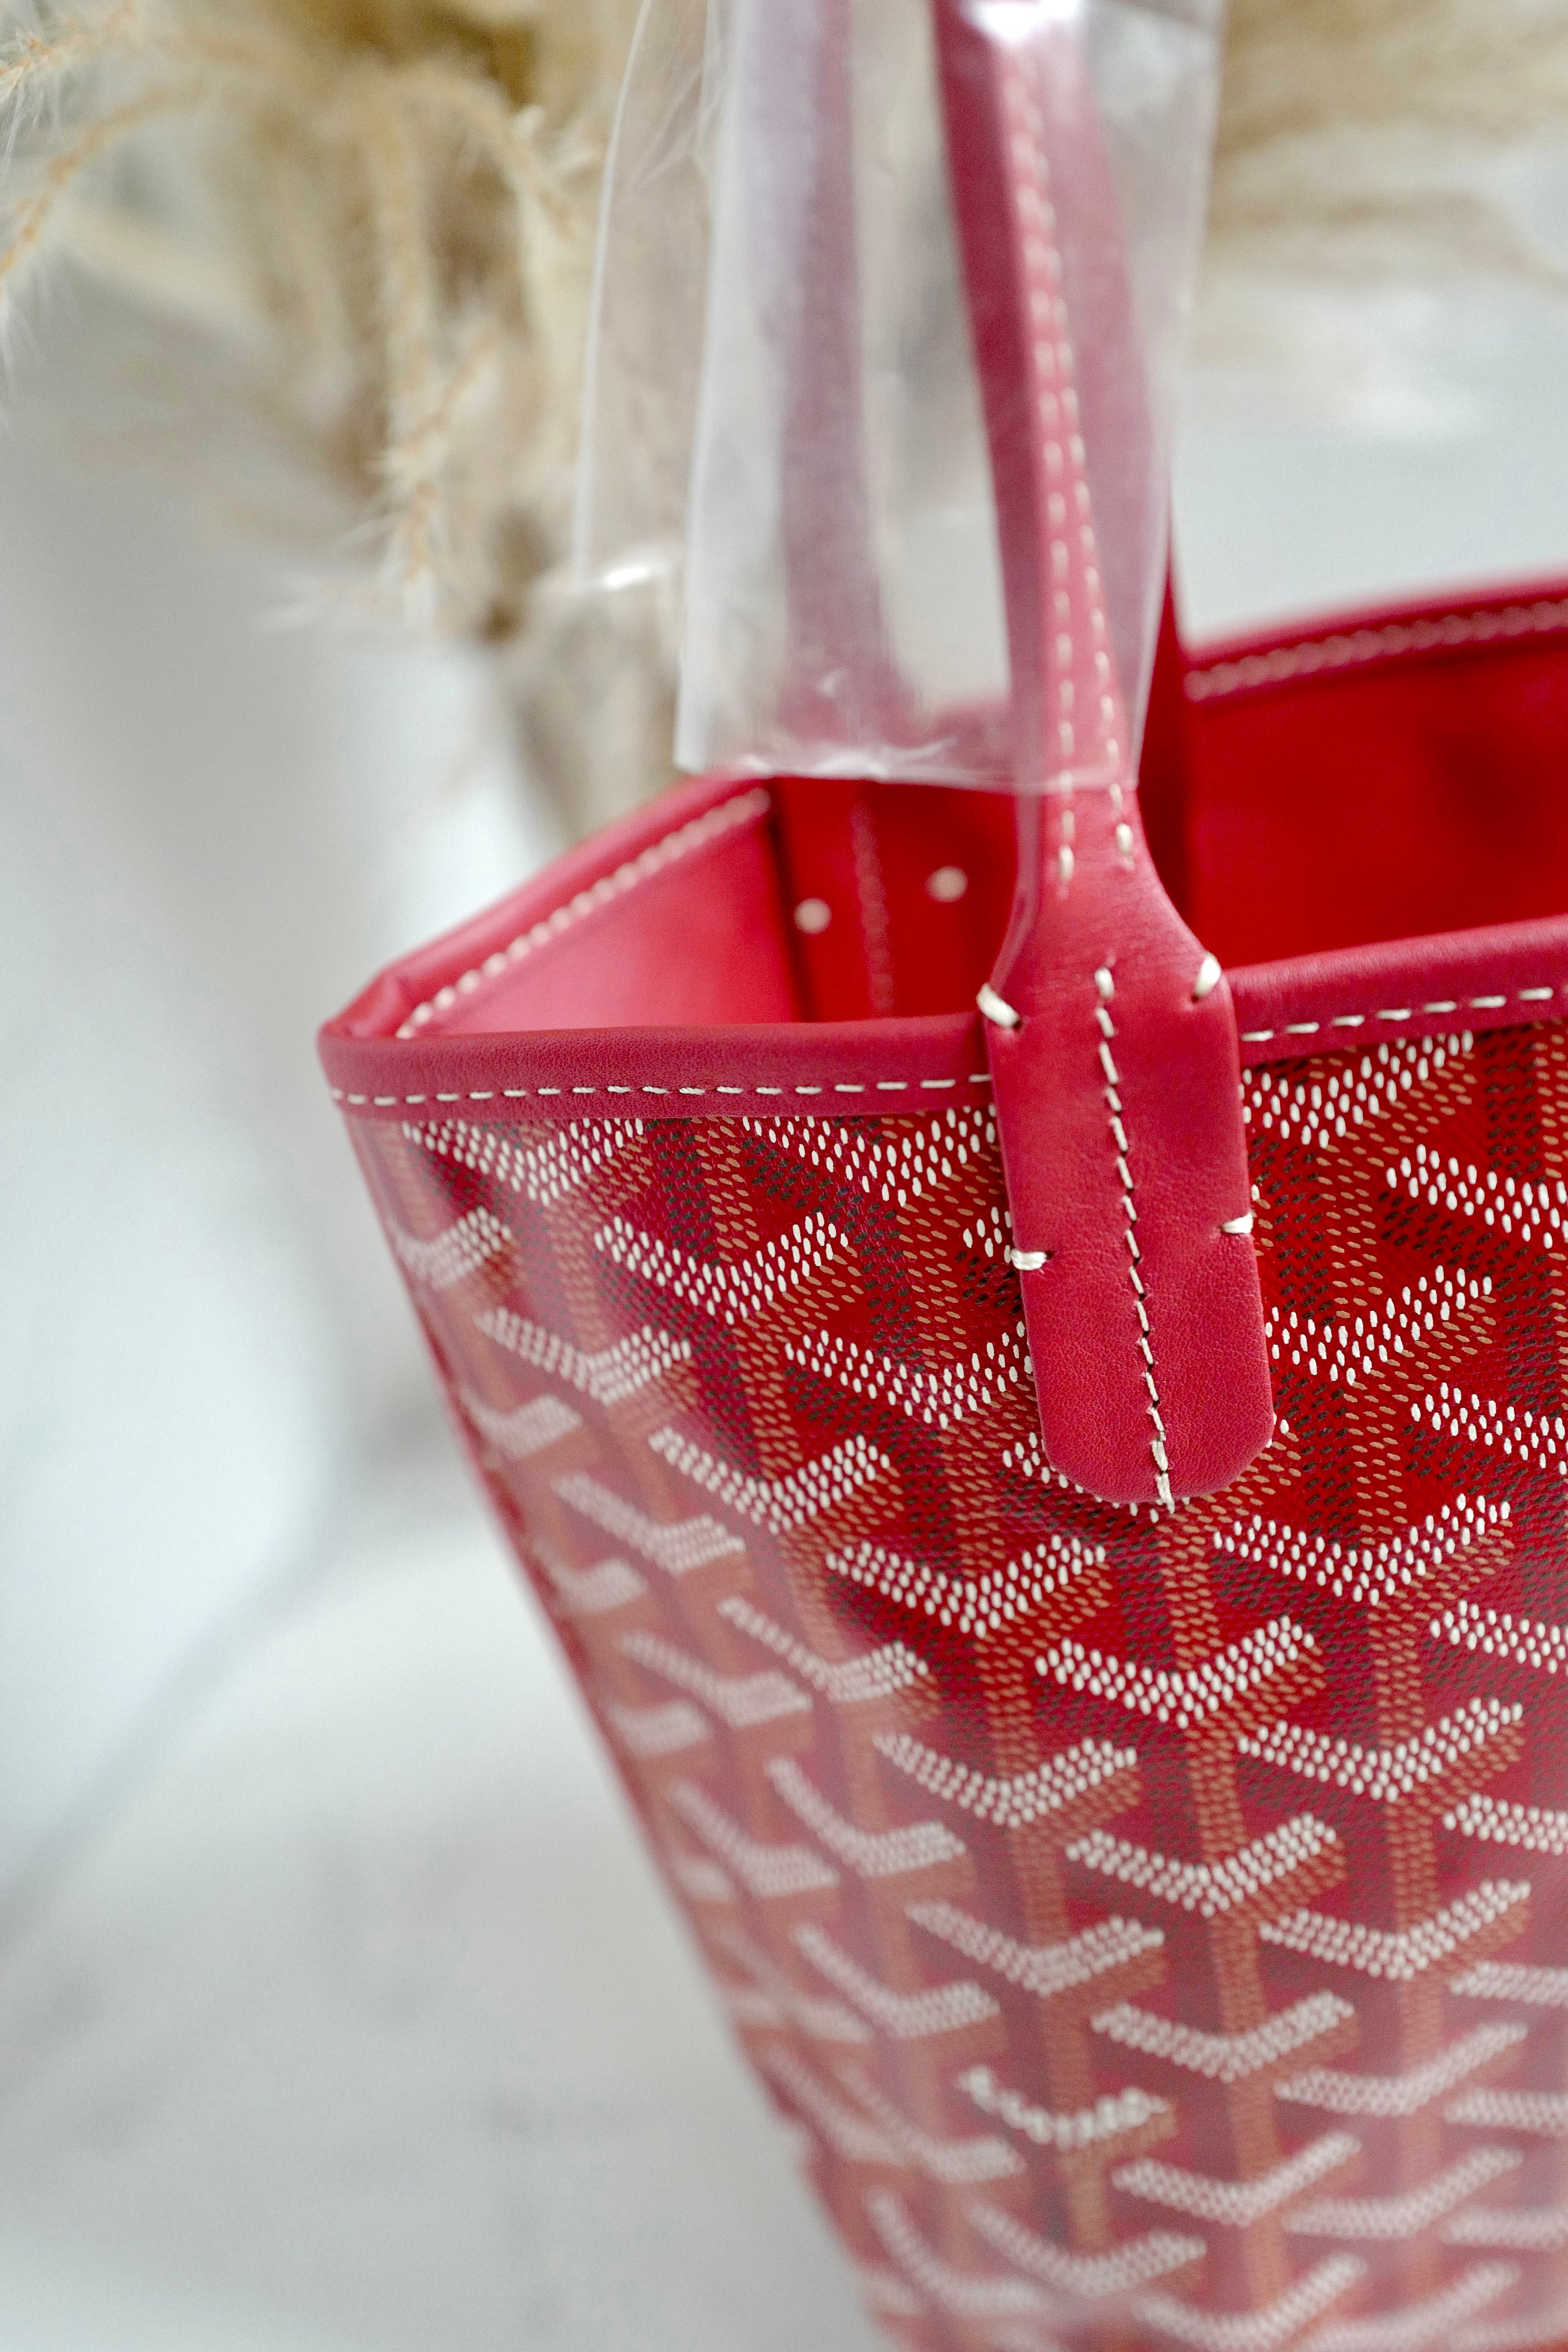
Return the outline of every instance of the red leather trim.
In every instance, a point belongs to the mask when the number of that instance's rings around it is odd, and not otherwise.
[[[733,1028],[583,1030],[403,1041],[345,1037],[336,1024],[322,1033],[320,1051],[335,1095],[347,1109],[361,1116],[428,1117],[447,1107],[527,1103],[541,1116],[735,1117],[795,1113],[838,1118],[926,1108],[991,1087],[977,1016],[959,1013],[924,1018]]]
[[[1568,638],[1568,596],[1558,581],[1522,590],[1517,583],[1505,589],[1479,589],[1468,594],[1399,604],[1363,616],[1333,615],[1282,638],[1277,631],[1253,633],[1215,645],[1188,658],[1184,683],[1187,699],[1195,705],[1262,693],[1300,683],[1391,664],[1488,654],[1501,646]]]
[[[1243,1062],[1249,1066],[1389,1038],[1516,1025],[1568,1013],[1568,918],[1559,917],[1307,956],[1239,969],[1229,976],[1238,1012]]]
[[[912,1019],[692,1029],[616,1028],[488,1034],[413,1041],[346,1030],[343,1016],[321,1030],[319,1052],[336,1099],[353,1115],[404,1118],[442,1104],[529,1100],[542,1117],[602,1116],[620,1105],[642,1117],[752,1117],[763,1105],[830,1118],[916,1109],[965,1087],[990,1084],[980,1021],[973,1013]],[[1387,1039],[1487,1030],[1568,1016],[1568,918],[1239,969],[1227,976],[1241,1037],[1241,1064],[1251,1068],[1341,1047],[1366,1050]],[[384,979],[354,1002],[355,1020],[364,1021],[379,990],[392,1010],[405,1001]]]

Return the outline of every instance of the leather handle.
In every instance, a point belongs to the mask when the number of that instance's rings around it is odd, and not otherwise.
[[[1149,857],[1138,817],[1128,714],[1109,616],[1073,331],[1074,266],[1081,302],[1092,302],[1100,373],[1121,376],[1124,396],[1097,403],[1101,479],[1141,465],[1142,379],[1109,172],[1077,27],[1040,0],[933,0],[950,164],[996,492],[1010,641],[1020,848],[1018,898],[995,973],[982,995],[1044,1448],[1052,1470],[1100,1499],[1168,1506],[1229,1483],[1269,1441],[1274,1420],[1250,1209],[1236,1018],[1223,978],[1173,909]]]
[[[1090,490],[1088,436],[1092,426],[1103,477],[1120,467],[1135,481],[1144,470],[1149,434],[1114,185],[1099,136],[1093,97],[1076,27],[1030,0],[936,0],[937,50],[952,191],[992,463],[1010,646],[1016,783],[1023,792],[1126,780],[1131,765],[1128,719],[1108,609],[1104,558]],[[1091,396],[1072,342],[1072,313],[1092,304],[1096,346]]]

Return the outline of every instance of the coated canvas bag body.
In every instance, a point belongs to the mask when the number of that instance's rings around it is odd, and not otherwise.
[[[325,1065],[479,1474],[566,1650],[750,2058],[810,2142],[812,2171],[879,2313],[916,2345],[1165,2342],[1209,2347],[1552,2344],[1568,2329],[1568,1597],[1564,1597],[1568,1342],[1568,920],[1544,912],[1568,875],[1557,797],[1568,736],[1568,593],[1376,619],[1204,662],[1150,744],[1186,758],[1144,781],[1214,938],[1247,952],[1298,925],[1344,945],[1231,969],[1278,1434],[1233,1487],[1177,1507],[1108,1506],[1060,1483],[1039,1447],[982,1021],[964,1010],[1005,915],[1012,811],[974,793],[701,782],[579,851],[487,918],[382,978],[324,1036]],[[1466,910],[1494,887],[1537,918],[1375,943],[1356,932]],[[1272,781],[1292,761],[1334,774],[1338,825],[1284,816]],[[1497,824],[1456,875],[1452,810],[1470,801]],[[1391,785],[1408,821],[1379,836],[1367,807]]]
[[[1568,596],[1551,591],[1373,616],[1185,662],[1166,626],[1139,775],[1107,634],[1051,248],[1055,37],[999,49],[946,5],[937,13],[953,175],[998,494],[1020,766],[1054,779],[1037,796],[750,773],[702,778],[584,846],[476,923],[386,972],[322,1034],[325,1066],[475,1466],[561,1639],[746,2053],[790,2123],[878,2317],[912,2347],[1190,2345],[1201,2352],[1498,2352],[1568,2337]]]

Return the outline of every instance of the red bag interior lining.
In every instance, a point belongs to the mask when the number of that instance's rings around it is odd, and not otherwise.
[[[1228,967],[1562,912],[1568,905],[1568,644],[1562,634],[1454,647],[1394,660],[1357,657],[1354,632],[1341,632],[1351,658],[1292,677],[1203,694],[1247,664],[1246,654],[1205,666],[1193,699],[1173,628],[1162,643],[1140,792],[1151,848],[1173,898],[1196,934]],[[801,936],[797,950],[807,1018],[950,1011],[968,1004],[991,967],[1007,915],[1013,863],[1010,804],[989,795],[918,788],[789,783],[778,790],[786,890],[833,910],[826,929]],[[1411,629],[1409,619],[1369,624],[1378,633]],[[954,872],[968,877],[962,898],[947,898]]]
[[[1151,731],[1145,818],[1168,885],[1193,929],[1227,966],[1558,914],[1568,906],[1568,655],[1560,612],[1556,635],[1367,664],[1185,704],[1183,761],[1173,759],[1169,719]]]
[[[1141,798],[1152,850],[1172,896],[1200,939],[1228,967],[1559,913],[1568,907],[1568,605],[1543,595],[1533,602],[1380,616],[1286,646],[1243,647],[1188,672],[1169,623],[1162,642],[1143,760]],[[779,779],[745,815],[488,977],[475,950],[508,940],[505,908],[416,961],[431,991],[467,973],[461,991],[426,1022],[426,1034],[841,1020],[967,1010],[993,964],[1011,905],[1014,811],[1007,796],[932,787]],[[1440,632],[1458,641],[1411,651]]]

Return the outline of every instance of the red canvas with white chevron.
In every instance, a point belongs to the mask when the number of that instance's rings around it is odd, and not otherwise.
[[[919,1117],[355,1122],[360,1154],[492,1496],[573,1659],[742,2040],[784,2115],[884,2324],[918,2347],[1186,2346],[1197,2352],[1505,2352],[1568,2336],[1568,1043],[1547,1025],[1405,1044],[1255,1071],[1246,1087],[1279,1424],[1274,1443],[1233,1490],[1171,1511],[1107,1507],[1060,1484],[1040,1454],[993,1117],[983,1104]]]

